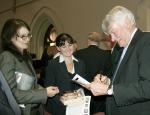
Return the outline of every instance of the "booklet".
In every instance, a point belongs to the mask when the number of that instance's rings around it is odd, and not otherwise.
[[[83,89],[81,87],[80,89],[67,92],[63,94],[64,95],[60,97],[61,102],[65,105],[67,106],[76,105],[81,105],[79,104],[83,103],[85,94],[84,93]]]
[[[85,79],[79,75],[77,74],[73,77],[72,81],[73,81],[83,86],[84,85],[89,85],[91,83],[89,82]]]
[[[66,108],[66,115],[90,115],[90,104],[91,96],[84,96],[80,102],[76,105],[77,104],[68,104],[68,106]]]

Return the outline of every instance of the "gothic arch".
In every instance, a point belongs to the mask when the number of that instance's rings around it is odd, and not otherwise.
[[[31,32],[33,36],[33,39],[31,41],[30,48],[30,52],[35,53],[37,57],[37,59],[40,59],[44,48],[43,44],[44,40],[44,36],[46,31],[50,24],[53,24],[56,29],[58,33],[63,31],[62,25],[61,22],[58,17],[56,13],[51,9],[47,7],[42,7],[44,8],[39,9],[33,18],[33,20],[32,20],[30,25],[31,29]]]

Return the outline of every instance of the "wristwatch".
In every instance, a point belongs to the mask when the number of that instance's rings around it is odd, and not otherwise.
[[[113,95],[113,85],[112,85],[108,87],[107,94],[109,95]]]

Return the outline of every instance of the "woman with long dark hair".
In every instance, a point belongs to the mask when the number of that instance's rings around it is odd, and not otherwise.
[[[0,55],[0,68],[13,94],[21,109],[22,115],[41,115],[43,114],[43,110],[41,104],[45,104],[47,100],[47,97],[52,97],[59,92],[58,88],[53,86],[48,86],[47,88],[43,88],[37,84],[37,80],[35,71],[32,65],[30,56],[27,50],[30,40],[32,37],[29,26],[23,20],[17,19],[10,19],[6,21],[2,30],[1,37],[2,52]]]

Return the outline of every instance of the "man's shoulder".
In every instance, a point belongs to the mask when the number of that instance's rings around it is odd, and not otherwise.
[[[79,55],[86,54],[87,50],[88,52],[87,48],[85,48],[77,50],[74,54],[75,57]]]
[[[88,50],[88,46],[87,48],[83,48],[76,51],[77,52],[83,52],[87,50]]]

